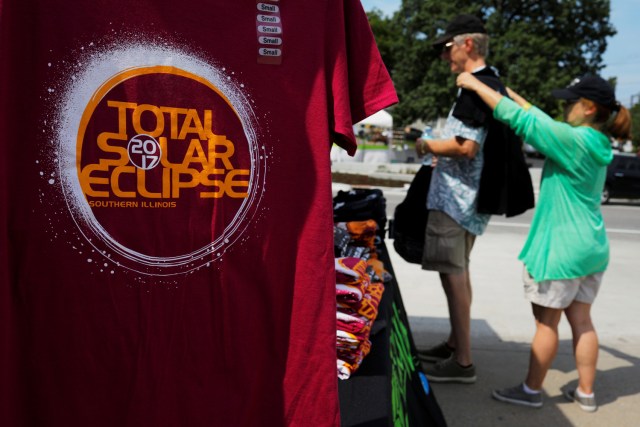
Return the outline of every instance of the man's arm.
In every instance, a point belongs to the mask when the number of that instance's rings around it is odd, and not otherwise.
[[[419,139],[417,141],[416,147],[418,155],[422,156],[428,153],[431,153],[437,156],[454,157],[465,157],[470,159],[475,157],[481,145],[476,142],[476,141],[456,136],[448,139],[431,139],[427,140]]]

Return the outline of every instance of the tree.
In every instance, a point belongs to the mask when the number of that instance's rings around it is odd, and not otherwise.
[[[390,71],[401,101],[392,111],[397,122],[404,123],[420,118],[430,120],[447,114],[456,93],[455,78],[450,72],[447,64],[439,60],[439,53],[434,51],[430,43],[440,35],[451,18],[460,13],[475,14],[483,20],[491,37],[490,52],[487,62],[499,69],[505,83],[542,108],[554,115],[559,113],[557,103],[550,95],[551,89],[565,86],[575,77],[589,72],[596,73],[603,68],[602,57],[607,45],[606,39],[616,33],[609,21],[610,0],[480,0],[473,2],[458,0],[403,0],[400,9],[390,18],[383,18],[378,12],[373,33],[383,41],[382,55]]]
[[[378,9],[374,9],[368,13],[367,11],[368,20],[374,34],[378,48],[385,63],[386,67],[390,70],[395,67],[395,52],[401,49],[400,39],[395,35],[395,29],[391,23],[390,19],[384,17],[383,13]]]

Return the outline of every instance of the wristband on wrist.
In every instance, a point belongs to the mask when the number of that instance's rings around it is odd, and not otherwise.
[[[425,139],[422,143],[421,148],[421,154],[423,155],[427,154],[427,143]]]
[[[532,106],[532,104],[528,102],[527,102],[521,107],[526,111],[528,111]]]

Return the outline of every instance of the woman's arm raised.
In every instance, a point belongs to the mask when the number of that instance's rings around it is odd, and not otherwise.
[[[483,83],[470,73],[464,72],[459,74],[456,81],[458,87],[476,92],[485,103],[493,110],[494,110],[499,101],[503,98],[503,95],[497,92],[485,84]]]

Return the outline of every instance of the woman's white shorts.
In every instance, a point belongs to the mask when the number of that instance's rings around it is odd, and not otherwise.
[[[547,280],[540,282],[535,282],[525,267],[523,272],[524,290],[526,299],[531,302],[541,306],[550,308],[563,309],[569,306],[573,301],[577,301],[588,304],[592,304],[597,296],[602,280],[603,272],[595,273],[587,276],[571,279],[551,280]]]

